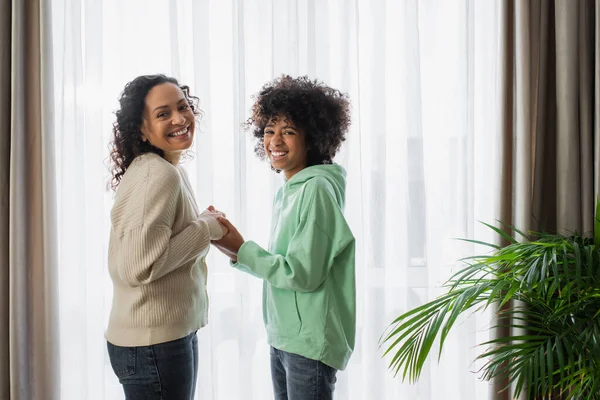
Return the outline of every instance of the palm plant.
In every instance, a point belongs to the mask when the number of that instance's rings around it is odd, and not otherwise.
[[[511,335],[497,338],[481,344],[484,349],[477,359],[484,359],[482,379],[502,378],[513,388],[515,397],[525,390],[529,399],[542,399],[558,395],[564,398],[600,400],[600,220],[596,217],[593,239],[578,235],[538,234],[531,240],[519,230],[505,226],[509,232],[522,237],[523,241],[518,241],[501,229],[485,224],[509,243],[505,246],[468,240],[492,248],[490,254],[465,258],[466,266],[451,277],[445,285],[446,292],[436,299],[404,313],[394,320],[380,340],[380,346],[387,346],[384,355],[391,354],[389,368],[396,374],[400,373],[403,380],[416,381],[435,342],[439,341],[439,358],[447,335],[461,313],[480,311],[492,305],[497,306],[496,321],[497,327],[510,328]],[[596,216],[600,215],[600,200],[596,206]]]

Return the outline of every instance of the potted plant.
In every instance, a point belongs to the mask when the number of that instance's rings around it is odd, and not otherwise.
[[[439,359],[447,335],[461,313],[475,312],[496,304],[496,327],[510,328],[511,335],[482,343],[482,351],[477,359],[484,359],[481,379],[490,380],[496,378],[505,379],[513,388],[515,398],[523,391],[532,399],[559,397],[570,399],[600,399],[600,219],[600,200],[596,205],[596,215],[593,239],[576,234],[569,236],[557,234],[531,234],[532,239],[513,227],[503,226],[509,234],[499,228],[486,224],[505,240],[509,245],[503,246],[471,240],[467,241],[491,247],[491,253],[465,259],[466,266],[444,283],[445,293],[434,300],[406,312],[392,322],[380,340],[380,345],[386,348],[384,356],[390,354],[389,368],[396,374],[400,373],[404,381],[415,382],[419,377],[426,359],[434,346],[434,342],[439,341]],[[521,237],[522,241],[515,240],[510,233]]]

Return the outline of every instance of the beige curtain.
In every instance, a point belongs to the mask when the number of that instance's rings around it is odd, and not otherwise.
[[[6,123],[0,125],[0,164],[0,211],[0,399],[9,399],[10,387],[10,375],[8,350],[9,346],[9,274],[8,270],[9,250],[9,187],[10,125]],[[10,91],[11,39],[11,5],[10,0],[0,0],[0,121],[10,121],[10,101],[11,95]]]
[[[53,355],[56,351],[55,285],[57,272],[54,241],[56,237],[53,173],[53,152],[52,117],[49,113],[52,96],[52,76],[49,46],[51,29],[47,22],[50,4],[43,0],[0,0],[0,120],[4,122],[0,127],[0,187],[1,201],[0,224],[0,321],[0,398],[9,400],[59,399],[56,359]]]
[[[598,75],[600,71],[600,0],[505,0],[503,4],[502,24],[504,28],[502,77],[503,91],[503,158],[500,219],[523,230],[592,233],[594,206],[599,186],[600,139],[598,122],[600,115],[600,88]],[[499,381],[493,384],[494,399],[512,399],[511,392],[497,393],[507,385]],[[495,335],[508,335],[506,331],[496,331]]]

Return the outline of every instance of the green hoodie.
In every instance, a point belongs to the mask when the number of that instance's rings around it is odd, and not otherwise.
[[[279,189],[274,200],[272,233],[268,252],[253,241],[244,242],[238,253],[238,262],[233,266],[264,280],[263,289],[263,316],[270,345],[277,349],[320,361],[339,370],[344,370],[354,348],[356,315],[355,288],[355,239],[343,215],[345,198],[346,174],[343,168],[336,164],[307,167],[296,174]]]

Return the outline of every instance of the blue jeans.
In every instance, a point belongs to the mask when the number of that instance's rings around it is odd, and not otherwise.
[[[172,341],[149,346],[133,347],[126,347],[116,346],[107,342],[108,352],[112,368],[123,387],[127,400],[193,400],[198,370],[198,347],[196,331],[188,336]]]
[[[282,351],[271,347],[270,351],[271,371],[275,400],[332,400],[336,379],[337,370],[319,361],[310,359],[299,355]]]

